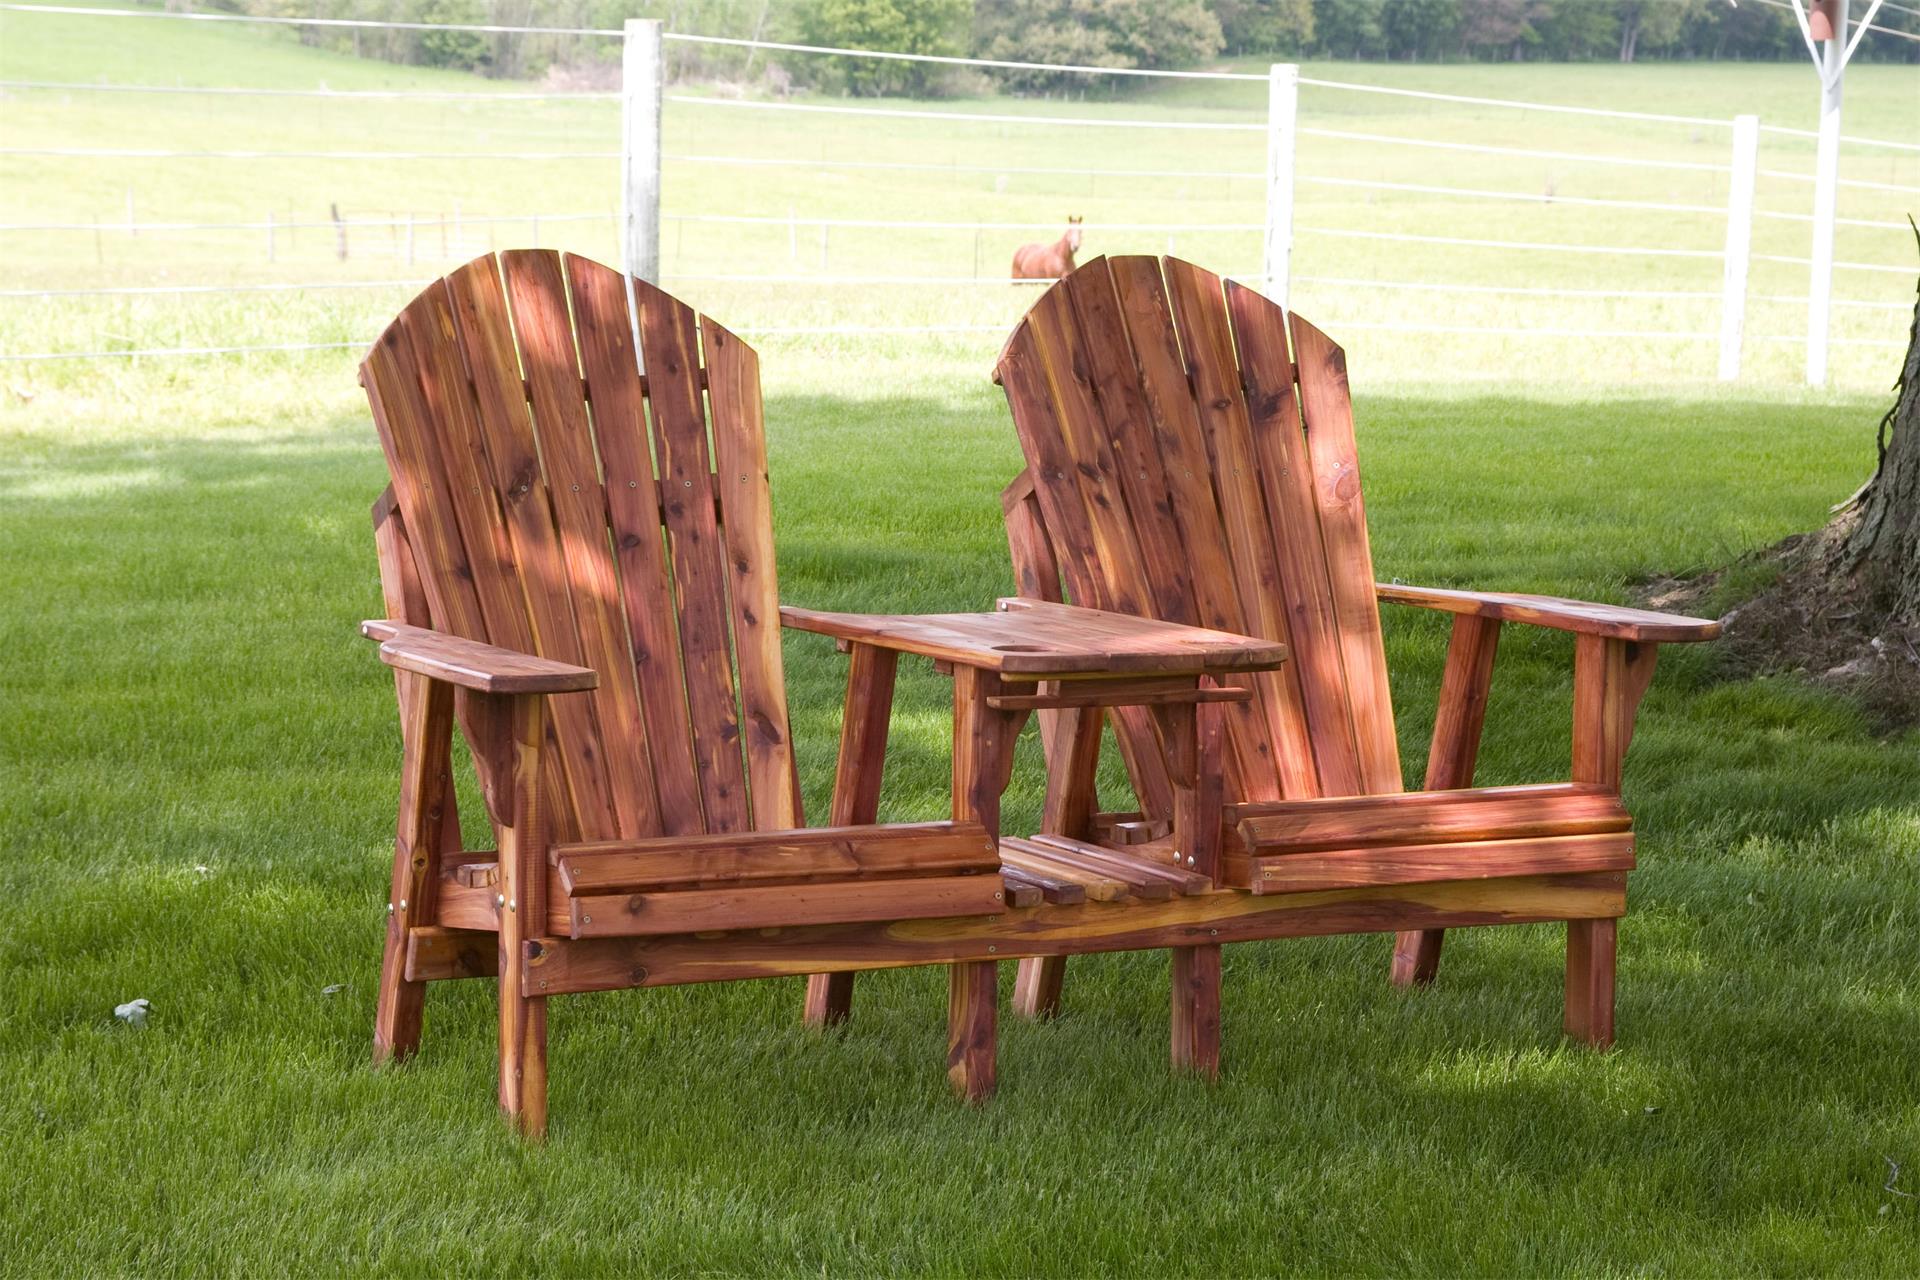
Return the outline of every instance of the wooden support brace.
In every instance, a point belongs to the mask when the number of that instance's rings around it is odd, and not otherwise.
[[[1096,777],[1104,720],[1102,708],[1092,706],[1053,711],[1054,735],[1048,751],[1048,779],[1042,832],[1089,840],[1097,806]],[[1032,1019],[1049,1019],[1059,1014],[1066,963],[1065,956],[1027,958],[1019,963],[1012,1005],[1017,1015]]]
[[[865,825],[877,820],[898,657],[897,651],[866,644],[850,645],[850,661],[830,819],[834,826]],[[843,1023],[850,1016],[854,977],[852,972],[809,975],[803,1015],[806,1025],[822,1028]]]
[[[545,932],[548,871],[541,770],[546,721],[544,698],[535,694],[477,699],[492,704],[489,718],[506,723],[511,762],[510,810],[498,816],[500,891],[507,901],[499,919],[499,1104],[520,1133],[536,1142],[544,1137],[547,1117],[546,996],[527,994],[525,941]]]
[[[424,984],[406,976],[407,942],[414,924],[435,922],[440,856],[447,842],[452,805],[450,751],[453,720],[453,687],[412,673],[398,672],[396,676],[403,713],[403,771],[385,941],[376,1005],[373,1054],[376,1064],[408,1056],[418,1049],[423,1016]],[[450,831],[457,841],[457,823]]]
[[[1501,626],[1500,619],[1462,614],[1454,617],[1424,785],[1426,791],[1472,787]],[[1407,931],[1397,935],[1391,977],[1396,986],[1426,985],[1435,979],[1444,938],[1444,930]]]

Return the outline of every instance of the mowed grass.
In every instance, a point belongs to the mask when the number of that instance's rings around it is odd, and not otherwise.
[[[0,1273],[599,1273],[603,1274],[1908,1273],[1919,1245],[1920,1124],[1920,740],[1875,735],[1854,708],[1790,680],[1723,681],[1708,650],[1670,650],[1643,710],[1627,774],[1642,850],[1621,947],[1620,1047],[1600,1057],[1559,1037],[1562,931],[1549,926],[1457,933],[1432,991],[1393,991],[1383,936],[1238,946],[1227,953],[1226,1077],[1212,1088],[1166,1076],[1167,961],[1154,954],[1076,960],[1059,1024],[1003,1024],[1000,1097],[971,1111],[945,1095],[943,974],[916,970],[861,979],[854,1023],[827,1038],[800,1029],[796,980],[580,997],[554,1005],[552,1141],[526,1149],[495,1118],[493,994],[480,982],[432,990],[424,1054],[396,1071],[366,1066],[399,763],[390,681],[354,625],[381,608],[366,512],[385,472],[346,355],[12,365],[0,373],[0,873],[0,1130],[10,1193],[0,1200]],[[1498,344],[1355,329],[1375,304],[1336,290],[1313,314],[1350,346],[1378,574],[1621,601],[1640,576],[1717,564],[1821,520],[1866,475],[1894,354],[1847,349],[1833,394],[1698,387],[1708,351]],[[977,608],[1011,587],[995,494],[1020,463],[1004,406],[986,376],[994,335],[762,340],[784,600],[883,611]],[[257,217],[281,201],[320,217],[332,181],[349,213],[552,210],[611,202],[603,161],[537,168],[206,165],[137,168],[142,217]],[[24,92],[0,102],[6,145],[171,145],[190,128],[209,146],[477,146],[466,107],[192,106],[176,99],[58,103]],[[1,14],[0,67],[9,78],[472,87],[475,82],[325,56],[226,32]],[[133,304],[3,302],[3,348],[366,339],[407,294]],[[272,266],[225,241],[101,235],[103,263],[53,239],[0,241],[22,286],[405,276],[404,254],[334,263],[307,232]],[[989,175],[793,187],[802,211],[947,219],[1055,217],[1069,193],[1091,218],[1225,219],[1209,189],[1149,196]],[[1811,77],[1798,68],[1340,69],[1422,87],[1612,103],[1625,83],[1645,109],[1719,113],[1721,97],[1797,111]],[[1515,627],[1504,640],[1479,779],[1496,784],[1565,776],[1571,644]],[[693,279],[673,285],[735,324],[1003,323],[1032,293],[941,291],[912,303]],[[883,817],[946,813],[946,682],[909,663],[896,710]],[[670,145],[898,158],[937,153],[911,121],[853,132],[692,106],[734,132]],[[817,637],[792,637],[787,666],[809,813],[825,814],[845,662]],[[125,170],[5,159],[0,221],[49,221],[123,207]],[[1405,772],[1420,777],[1445,639],[1445,619],[1392,611],[1386,622]],[[1035,163],[1200,164],[1202,138],[1024,142],[992,143]],[[710,272],[789,270],[786,230],[705,241],[690,226],[668,261]],[[670,208],[780,207],[790,186],[686,167],[669,171]],[[572,121],[520,106],[488,118],[499,146],[609,147],[611,115]],[[971,234],[863,259],[834,233],[830,271],[970,271]],[[1850,130],[1904,137],[1902,69],[1849,81]],[[1183,90],[1151,103],[1073,103],[1072,112],[1257,114],[1257,102],[1195,106]],[[1006,809],[1013,830],[1038,820],[1040,763],[1029,734]],[[1621,265],[1529,258],[1501,279],[1604,282]],[[1611,146],[1682,157],[1720,147],[1607,130]],[[1178,247],[1221,268],[1251,269],[1253,247],[1225,240]],[[611,232],[545,226],[542,239],[609,257]],[[1478,270],[1359,252],[1341,271]],[[116,1025],[112,1006],[142,996],[155,1007],[144,1029]],[[1438,296],[1405,305],[1422,318],[1481,305]],[[487,845],[470,786],[463,807],[471,848]],[[1910,279],[1888,276],[1875,297],[1910,301]],[[1430,132],[1419,111],[1380,127]],[[1875,180],[1920,183],[1892,160]]]
[[[1876,738],[1853,709],[1791,682],[1718,683],[1707,652],[1671,651],[1642,714],[1628,776],[1643,852],[1621,945],[1620,1047],[1602,1057],[1566,1045],[1558,1034],[1562,930],[1546,926],[1456,934],[1437,988],[1410,996],[1387,985],[1384,936],[1235,946],[1227,958],[1226,1076],[1212,1088],[1166,1076],[1167,961],[1152,953],[1075,961],[1060,1023],[1003,1025],[1000,1097],[971,1111],[945,1095],[943,975],[934,969],[862,978],[852,1026],[822,1039],[799,1028],[797,980],[568,998],[552,1010],[552,1141],[532,1150],[509,1138],[493,1109],[493,992],[480,982],[434,988],[422,1056],[378,1074],[366,1061],[399,760],[390,682],[353,624],[381,608],[365,511],[385,472],[352,384],[218,370],[172,387],[151,385],[5,410],[0,500],[0,813],[4,818],[0,1113],[11,1190],[0,1206],[0,1269],[10,1274],[380,1272],[755,1274],[1900,1273],[1920,1242],[1915,1203],[1884,1190],[1890,1159],[1920,1172],[1913,1048],[1920,1040],[1920,762],[1914,737]],[[1373,393],[1358,406],[1377,565],[1382,576],[1618,598],[1638,574],[1709,563],[1815,522],[1869,465],[1873,402]],[[898,345],[850,392],[832,369],[790,360],[768,405],[784,600],[887,611],[978,607],[1010,586],[994,493],[1019,462],[1005,410],[981,373],[910,380]],[[1503,647],[1481,779],[1508,783],[1565,776],[1571,646],[1515,627]],[[901,687],[883,816],[910,820],[946,812],[944,682],[914,663]],[[824,814],[844,660],[815,637],[793,636],[787,654],[809,812]],[[1405,767],[1418,778],[1444,643],[1443,621],[1394,611],[1388,633]],[[1040,776],[1029,740],[1007,808],[1015,830],[1037,820]],[[112,1006],[140,996],[155,1007],[144,1029],[115,1025]]]
[[[761,89],[676,84],[666,105],[663,258],[669,285],[742,329],[954,327],[927,342],[983,357],[1032,297],[1004,280],[1015,247],[1057,235],[1069,213],[1087,218],[1085,253],[1173,252],[1250,280],[1263,271],[1265,85],[1176,80],[1061,102],[992,98],[929,103],[795,95],[792,106],[936,112],[934,119],[761,109]],[[1719,319],[1729,134],[1725,128],[1551,114],[1364,94],[1309,84],[1302,93],[1294,301],[1330,333],[1359,337],[1394,379],[1696,384],[1714,376]],[[615,102],[376,100],[133,94],[19,87],[0,92],[0,129],[7,147],[293,152],[275,158],[0,156],[0,224],[61,224],[60,231],[0,231],[7,288],[422,281],[486,249],[539,242],[615,259],[620,129]],[[0,78],[18,81],[479,92],[525,87],[305,50],[285,30],[0,13]],[[409,293],[406,283],[294,293],[0,300],[0,348],[13,353],[367,341]],[[1310,78],[1721,119],[1757,111],[1769,125],[1809,127],[1817,96],[1809,68],[1787,64],[1704,66],[1306,66]],[[1875,389],[1904,326],[1915,249],[1901,217],[1920,203],[1920,150],[1848,147],[1841,193],[1841,226],[1837,258],[1867,267],[1836,272],[1834,384]],[[1807,276],[1810,239],[1812,140],[1765,134],[1747,323],[1747,374],[1755,385],[1795,385],[1802,374]],[[1848,133],[1920,145],[1920,77],[1909,67],[1862,65],[1848,75]],[[1396,138],[1532,152],[1502,155],[1398,145]],[[1661,210],[1544,202],[1548,196],[1677,205]],[[818,219],[959,224],[910,228],[819,225]],[[134,224],[215,222],[223,229],[127,231]],[[356,225],[339,260],[333,207]],[[338,151],[412,153],[413,159],[314,157]],[[86,377],[84,371],[39,364],[36,380]],[[835,354],[858,351],[856,342],[808,341]],[[873,283],[873,277],[922,277],[934,284]],[[1497,289],[1582,291],[1576,296],[1481,291]],[[1012,123],[940,118],[986,112]],[[1680,167],[1605,164],[1611,156]],[[813,168],[815,163],[926,167]]]

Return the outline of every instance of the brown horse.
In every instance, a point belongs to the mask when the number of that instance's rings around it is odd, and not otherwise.
[[[1051,244],[1030,243],[1016,250],[1012,262],[1012,276],[1013,280],[1053,280],[1066,276],[1075,268],[1074,255],[1082,243],[1081,216],[1069,216],[1067,229],[1060,239]]]

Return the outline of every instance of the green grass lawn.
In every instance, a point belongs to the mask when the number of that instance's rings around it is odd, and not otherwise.
[[[381,610],[367,511],[385,471],[346,355],[0,366],[0,975],[1,1273],[1128,1274],[1907,1274],[1920,1256],[1920,1202],[1886,1190],[1920,1191],[1920,736],[1877,737],[1856,708],[1791,680],[1725,680],[1708,648],[1670,651],[1641,714],[1626,782],[1642,850],[1620,946],[1620,1046],[1600,1057],[1560,1039],[1561,930],[1548,926],[1456,933],[1432,991],[1393,990],[1384,936],[1233,946],[1226,962],[1226,1076],[1213,1088],[1167,1077],[1167,961],[1152,953],[1075,961],[1060,1023],[1003,1023],[1000,1097],[979,1111],[953,1104],[943,1079],[945,976],[910,970],[861,979],[853,1024],[825,1038],[801,1030],[797,980],[568,998],[552,1010],[552,1141],[529,1150],[496,1119],[492,993],[479,982],[432,990],[422,1056],[386,1073],[366,1065],[400,754],[389,678],[354,625]],[[1831,394],[1787,390],[1798,353],[1776,350],[1754,389],[1700,384],[1710,350],[1421,338],[1363,328],[1404,313],[1548,324],[1520,301],[1381,299],[1327,286],[1308,311],[1350,347],[1379,575],[1622,601],[1642,576],[1715,565],[1820,521],[1866,474],[1896,352],[1845,348]],[[972,609],[1011,587],[995,495],[1019,464],[1007,411],[986,379],[993,337],[764,341],[783,599],[827,608]],[[322,216],[331,197],[356,214],[608,207],[611,172],[597,161],[520,172],[448,165],[80,165],[0,158],[0,223],[114,216],[132,183],[143,218]],[[729,174],[689,162],[669,172],[669,208],[937,218],[1257,219],[1256,186],[1133,190],[984,175],[888,180]],[[0,78],[472,87],[472,81],[315,54],[260,33],[157,22],[123,25],[0,13]],[[113,304],[0,300],[0,348],[366,339],[406,296],[404,292]],[[604,147],[616,136],[604,107],[385,109],[333,102],[222,109],[204,145]],[[9,287],[438,274],[439,257],[333,260],[304,233],[270,266],[258,242],[102,236],[0,242]],[[1812,77],[1802,68],[1337,68],[1423,87],[1723,115],[1746,105],[1801,126]],[[801,132],[791,118],[691,106],[668,115],[674,149],[1103,164],[1114,143],[899,128]],[[1479,780],[1499,784],[1566,776],[1571,642],[1513,627],[1503,646]],[[891,301],[864,291],[686,281],[675,285],[730,323],[1006,323],[1033,295],[999,287]],[[205,104],[20,93],[0,98],[4,145],[173,145]],[[1482,263],[1302,241],[1330,275],[1419,273],[1561,285],[1695,286],[1713,264]],[[945,683],[913,663],[903,670],[883,818],[946,813]],[[809,812],[825,815],[844,661],[819,637],[792,637],[787,662]],[[1445,641],[1445,619],[1395,611],[1386,618],[1403,757],[1419,778]],[[1715,225],[1477,209],[1488,229],[1714,242]],[[667,256],[683,272],[790,268],[786,230],[709,240],[690,228]],[[971,271],[971,235],[947,243],[833,242],[829,270]],[[1849,89],[1850,130],[1911,137],[1912,71],[1865,66]],[[1514,142],[1711,156],[1720,139],[1547,121]],[[1248,145],[1129,140],[1117,164],[1259,165]],[[1475,120],[1356,97],[1350,129],[1473,134]],[[1199,102],[1188,89],[1073,111],[1257,116],[1257,102]],[[1317,205],[1315,218],[1432,221],[1414,197]],[[1039,753],[1028,735],[1006,810],[1013,830],[1038,820]],[[1713,200],[1712,183],[1600,175],[1582,189]],[[1178,246],[1227,270],[1249,266],[1250,241]],[[542,238],[606,257],[611,231],[574,224]],[[1920,184],[1914,160],[1883,158],[1860,175]],[[1848,251],[1908,262],[1911,246],[1868,238]],[[145,1028],[117,1026],[113,1006],[151,999]],[[1313,162],[1368,173],[1370,158],[1319,149]],[[1872,296],[1911,304],[1911,278],[1885,276]],[[1092,248],[1164,249],[1152,236]]]
[[[405,1068],[375,1074],[366,1064],[399,752],[388,678],[353,625],[380,608],[365,510],[385,471],[346,372],[316,360],[308,376],[249,371],[9,403],[0,424],[0,698],[6,928],[0,930],[0,1134],[12,1166],[0,1217],[0,1269],[9,1273],[381,1271],[950,1274],[1904,1272],[1920,1239],[1915,1203],[1883,1191],[1889,1156],[1920,1177],[1913,1049],[1920,1041],[1920,761],[1913,738],[1877,739],[1849,706],[1789,682],[1721,683],[1706,651],[1672,652],[1643,711],[1627,783],[1643,843],[1622,941],[1619,1049],[1596,1057],[1559,1038],[1560,929],[1539,926],[1455,935],[1437,988],[1410,996],[1387,985],[1384,936],[1236,946],[1227,958],[1226,1077],[1214,1088],[1166,1077],[1166,960],[1143,954],[1075,961],[1063,1022],[1004,1026],[1000,1098],[972,1112],[945,1096],[942,974],[915,970],[862,979],[854,1024],[823,1040],[799,1028],[797,980],[573,998],[553,1010],[553,1139],[529,1151],[494,1114],[492,1001],[484,983],[433,990],[424,1054]],[[1539,589],[1617,600],[1637,574],[1709,563],[1815,522],[1868,466],[1874,402],[1363,394],[1362,439],[1379,572],[1413,581]],[[886,358],[858,394],[820,370],[788,367],[768,406],[785,600],[898,611],[976,607],[1009,586],[993,494],[1018,460],[1008,420],[982,373],[912,379]],[[1503,651],[1481,779],[1504,783],[1565,776],[1570,645],[1515,629]],[[884,816],[901,820],[945,813],[942,683],[918,666],[903,683]],[[823,640],[794,636],[788,666],[810,811],[824,813],[843,662]],[[1387,620],[1403,751],[1416,778],[1437,682],[1444,624],[1395,612]],[[1008,807],[1015,829],[1037,819],[1039,774],[1030,741]],[[154,1002],[143,1030],[115,1025],[111,1008],[141,995]]]

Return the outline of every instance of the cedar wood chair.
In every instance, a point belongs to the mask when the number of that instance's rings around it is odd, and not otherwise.
[[[1324,931],[1399,930],[1391,975],[1401,985],[1433,979],[1445,925],[1567,919],[1565,1032],[1598,1047],[1613,1039],[1615,934],[1635,853],[1630,819],[1620,800],[1622,764],[1660,642],[1709,640],[1719,629],[1713,622],[1542,597],[1375,584],[1343,353],[1322,331],[1259,294],[1173,257],[1095,258],[1049,289],[1012,333],[997,366],[1028,465],[1003,495],[1007,531],[1021,594],[1284,641],[1291,657],[1282,669],[1234,678],[1252,696],[1226,705],[1221,884],[1244,893],[1306,902],[1325,894],[1379,894],[1374,911]],[[1574,704],[1570,782],[1474,789],[1471,785],[1498,635],[1508,621],[1574,633]],[[1103,846],[1190,865],[1193,855],[1164,834],[1177,802],[1154,721],[1137,708],[1111,709],[1117,739],[1142,809],[1138,813],[1098,814],[1093,785],[1104,711],[1096,707],[1042,712],[1049,763],[1048,830]],[[1380,600],[1455,614],[1423,792],[1403,792],[1378,607]],[[1065,956],[1022,961],[1015,1007],[1031,1017],[1058,1011]],[[1218,1005],[1218,952],[1191,971],[1213,987],[1198,998]],[[1459,910],[1458,892],[1478,888],[1471,910]]]
[[[784,686],[757,356],[733,335],[652,286],[619,273],[579,257],[530,250],[482,257],[422,291],[372,346],[361,371],[393,482],[373,511],[388,619],[363,624],[395,673],[403,739],[402,793],[374,1038],[377,1061],[417,1048],[427,981],[497,976],[500,994],[499,1101],[522,1132],[538,1137],[546,1124],[546,1001],[549,994],[811,971],[808,927],[993,915],[1006,909],[993,839],[959,802],[960,821],[804,830]],[[992,1088],[994,964],[985,951],[954,966],[949,1073],[970,1097]],[[498,851],[463,850],[450,781],[450,737],[456,720],[473,752]]]

